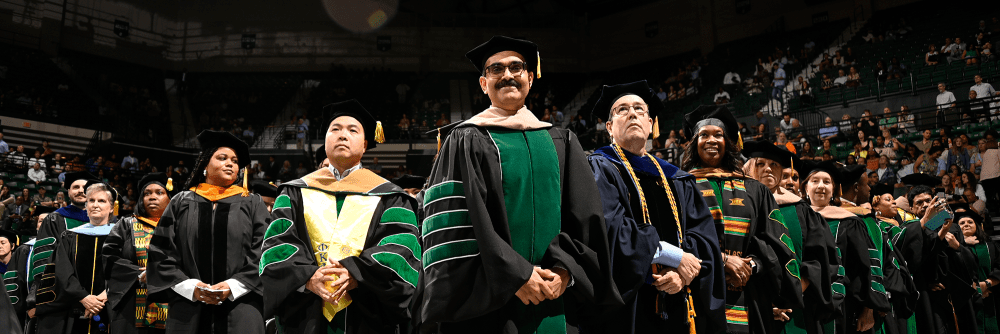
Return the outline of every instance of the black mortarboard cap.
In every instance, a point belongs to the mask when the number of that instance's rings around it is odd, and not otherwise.
[[[537,44],[529,41],[503,36],[493,36],[490,40],[467,52],[466,56],[482,76],[486,66],[485,62],[492,56],[500,52],[507,51],[512,51],[521,54],[527,66],[525,70],[535,73],[537,78],[541,78],[540,67],[540,62]]]
[[[931,175],[919,173],[913,173],[902,178],[901,181],[904,185],[913,186],[924,185],[932,188],[938,186],[941,182],[941,178]]]
[[[800,175],[800,179],[804,184],[811,172],[820,171],[828,173],[835,184],[841,184],[843,178],[839,167],[834,161],[821,161],[823,162],[816,163],[808,162],[810,163],[802,162],[802,167],[797,169]]]
[[[983,217],[974,211],[967,207],[965,207],[963,212],[955,212],[953,220],[956,226],[961,218],[968,217],[972,218],[976,224],[981,224],[983,221]],[[956,206],[953,204],[952,208],[957,210]]]
[[[78,172],[66,173],[63,184],[63,188],[68,190],[75,181],[80,180],[87,180],[85,187],[97,182],[101,182],[91,173],[83,171]]]
[[[393,179],[391,182],[404,189],[416,188],[421,190],[426,182],[426,177],[419,176],[415,175],[405,174]]]
[[[277,187],[271,184],[261,180],[255,180],[250,183],[251,191],[263,197],[268,197],[275,198],[278,196],[278,192]]]
[[[856,183],[860,178],[867,171],[866,166],[856,164],[852,165],[845,166],[841,169],[842,185],[847,185]]]
[[[196,137],[202,150],[224,147],[228,147],[236,153],[239,168],[244,168],[250,164],[251,159],[248,146],[245,142],[229,132],[225,131],[220,131],[204,130]]]
[[[595,121],[597,117],[609,117],[611,109],[616,101],[620,98],[626,95],[636,95],[643,99],[645,103],[649,106],[649,115],[651,119],[655,119],[664,108],[662,103],[649,86],[645,80],[615,85],[603,85],[599,99],[595,104],[590,118]]]
[[[12,248],[16,246],[18,243],[18,233],[15,232],[10,230],[4,229],[0,229],[0,237],[6,237],[10,243]]]
[[[331,115],[326,124],[327,128],[336,118],[344,116],[352,117],[359,121],[364,129],[365,133],[365,139],[367,142],[367,149],[372,149],[376,147],[376,143],[380,143],[384,142],[384,135],[381,123],[374,118],[356,99],[329,104],[324,107],[324,112]]]
[[[772,160],[781,164],[785,168],[791,168],[793,164],[792,160],[795,156],[790,152],[776,146],[771,141],[750,141],[745,143],[742,152],[745,157],[750,158],[764,158]]]
[[[702,105],[684,116],[684,126],[685,130],[691,138],[697,138],[697,132],[703,125],[721,125],[724,129],[725,134],[730,140],[738,145],[738,148],[742,150],[742,138],[739,132],[739,128],[737,120],[726,106]]]
[[[327,157],[327,155],[325,149],[325,143],[324,145],[320,145],[318,149],[316,151],[314,156],[317,166],[322,164],[323,162]]]
[[[153,183],[158,183],[165,188],[166,191],[168,192],[172,191],[172,180],[167,177],[165,173],[158,172],[154,173],[150,173],[144,176],[139,180],[138,185],[138,193],[141,195],[145,189],[146,186]]]
[[[32,211],[32,215],[36,216],[40,214],[49,213],[55,212],[58,208],[52,206],[48,206],[38,205],[39,206],[35,206],[35,208],[33,212]]]

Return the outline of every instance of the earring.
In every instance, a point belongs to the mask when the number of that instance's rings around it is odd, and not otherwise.
[[[207,176],[207,170],[203,170],[203,176]]]

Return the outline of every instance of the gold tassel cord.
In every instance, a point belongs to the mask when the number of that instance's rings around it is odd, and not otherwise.
[[[172,178],[168,178],[167,182],[165,186],[166,190],[169,191],[173,191],[174,188]]]
[[[113,214],[114,216],[118,216],[119,214],[119,201],[117,200],[114,201]]]
[[[541,78],[541,67],[540,62],[541,64],[540,52],[539,54],[536,50],[536,78],[539,79]]]
[[[654,120],[654,122],[652,126],[653,127],[652,132],[653,139],[657,139],[660,135],[658,119],[658,115]]]
[[[437,143],[437,152],[440,152],[441,146],[442,145],[441,138],[441,132],[440,127],[437,132],[437,137],[436,135]]]
[[[377,120],[376,125],[374,137],[375,141],[380,144],[385,142],[385,137],[383,129],[382,124],[379,120],[378,122]]]
[[[695,323],[696,313],[694,307],[694,303],[693,298],[690,287],[687,287],[686,290],[688,295],[687,298],[687,307],[688,311],[687,314],[689,325],[689,333],[696,334],[696,327]]]
[[[738,148],[738,149],[742,151],[743,147],[743,142],[742,135],[739,131],[738,133],[738,140],[736,144]]]
[[[242,184],[243,188],[244,188],[243,192],[241,196],[244,197],[248,197],[249,195],[248,182],[248,173],[246,167],[243,172],[244,176],[244,178]]]

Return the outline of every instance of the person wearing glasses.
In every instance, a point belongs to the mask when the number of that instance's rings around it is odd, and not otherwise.
[[[620,306],[622,302],[612,286],[607,240],[599,195],[584,153],[575,135],[569,131],[538,120],[524,104],[535,79],[541,76],[537,46],[529,41],[500,36],[496,36],[466,54],[480,74],[480,89],[490,98],[490,107],[441,134],[443,142],[430,174],[424,197],[424,219],[422,223],[423,269],[412,303],[413,322],[422,333],[566,333],[568,320],[584,318],[579,308],[586,305],[587,311]]]

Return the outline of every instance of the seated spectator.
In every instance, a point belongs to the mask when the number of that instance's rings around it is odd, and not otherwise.
[[[243,130],[242,135],[243,140],[248,143],[252,143],[255,136],[255,133],[252,125],[247,125],[247,129]]]
[[[992,50],[992,46],[991,42],[987,42],[980,51],[979,57],[982,62],[988,62],[992,61],[996,58],[995,57]]]
[[[899,79],[907,75],[907,69],[905,64],[900,63],[898,57],[893,57],[893,58],[888,68],[890,78]]]
[[[876,69],[874,69],[874,75],[879,82],[884,82],[891,77],[890,76],[890,75],[887,69],[886,69],[882,60],[879,60],[876,64]]]
[[[976,151],[971,154],[970,163],[970,171],[974,172],[976,176],[981,173],[983,165],[983,154],[986,150],[987,139],[982,138],[977,141],[977,147]]]
[[[963,55],[963,59],[967,62],[966,63],[967,66],[976,65],[978,62],[979,55],[976,49],[970,48],[971,49],[967,49]]]
[[[805,141],[802,147],[798,152],[799,158],[802,160],[818,160],[821,158],[816,155],[816,151],[813,146],[811,142]]]
[[[611,142],[608,134],[606,122],[602,119],[598,117],[596,123],[595,122],[597,136],[596,138],[599,145],[603,143]]]
[[[771,141],[767,126],[766,124],[758,124],[756,128],[755,129],[754,137],[753,137],[755,141]]]
[[[306,175],[311,171],[305,167],[305,163],[303,162],[299,162],[297,168],[295,169],[295,173],[298,179]]]
[[[833,160],[833,156],[830,151],[829,153],[828,151],[822,153],[822,157],[821,160],[824,161],[831,161]]]
[[[806,137],[805,131],[802,127],[798,119],[792,119],[791,124],[792,122],[792,127],[786,131],[786,135],[789,141],[793,142],[807,142]]]
[[[46,164],[45,160],[41,156],[41,151],[36,150],[33,157],[29,159],[28,160],[27,164],[28,166],[32,166],[36,163],[40,164],[41,168],[44,169],[46,168]]]
[[[847,136],[851,136],[855,133],[856,123],[855,125],[852,116],[845,113],[842,117],[838,124],[838,128],[843,135]]]
[[[906,105],[901,105],[898,120],[899,129],[904,133],[911,133],[915,131],[915,125],[913,116],[909,112],[909,107]]]
[[[978,98],[977,91],[973,90],[969,90],[969,103],[963,108],[962,119],[962,124],[969,124],[985,120],[987,115],[988,102],[984,99]]]
[[[894,115],[889,107],[884,107],[883,112],[882,118],[878,122],[878,127],[880,131],[888,131],[893,134],[897,133],[898,129],[898,118]]]
[[[7,154],[10,150],[10,148],[8,144],[3,140],[4,138],[4,134],[0,132],[0,157],[2,157]],[[0,95],[1,98],[3,96],[1,95]]]
[[[656,95],[657,97],[660,101],[664,101],[667,100],[668,96],[668,95],[660,85],[658,88],[657,86],[657,91]]]
[[[11,152],[7,154],[7,159],[8,163],[12,164],[16,168],[21,168],[21,169],[25,168],[27,163],[28,159],[25,153],[24,154],[24,149],[23,145],[19,145],[16,150]]]
[[[848,77],[847,75],[847,80],[845,83],[846,86],[851,87],[857,87],[861,85],[861,80],[860,75],[857,71],[855,67],[850,67]]]
[[[825,71],[833,66],[832,61],[830,58],[828,53],[823,53],[822,55],[822,59],[817,62],[819,63],[814,63],[819,70],[821,72],[825,72]]]
[[[449,119],[447,118],[445,113],[441,113],[439,118],[435,121],[435,127],[441,127],[446,125],[449,124]]]
[[[855,55],[854,55],[851,47],[847,47],[846,49],[846,53],[844,56],[845,65],[847,66],[851,66],[855,65],[856,61],[856,59]]]
[[[727,92],[721,87],[719,87],[718,90],[717,94],[715,94],[714,101],[717,104],[724,104],[729,103],[729,102],[731,98],[728,92]]]
[[[794,154],[798,153],[797,152],[796,148],[792,142],[789,142],[784,132],[780,131],[776,133],[776,139],[774,145],[780,148],[782,148]]]
[[[843,69],[839,69],[841,70],[838,70],[838,77],[832,83],[836,86],[841,86],[846,85],[849,78],[845,73]]]
[[[835,85],[834,81],[826,74],[824,73],[822,78],[821,85],[821,89],[825,91],[832,89]]]
[[[792,126],[791,122],[792,122],[793,119],[789,113],[785,113],[782,115],[782,119],[779,123],[780,129],[783,131],[787,131],[791,130]]]
[[[39,162],[35,162],[29,170],[27,174],[28,174],[28,179],[35,183],[37,185],[46,180],[46,175],[44,171],[41,167]]]
[[[879,128],[877,122],[876,118],[873,116],[871,111],[865,108],[859,122],[856,127],[856,131],[863,131],[867,134],[873,134],[877,133]]]
[[[749,82],[747,93],[751,95],[754,95],[763,93],[764,86],[760,79],[756,77],[752,77],[751,79],[750,77],[750,84]]]
[[[842,56],[841,51],[837,50],[832,60],[832,66],[839,67],[845,67],[844,57]]]
[[[941,146],[932,146],[927,152],[920,155],[914,162],[913,172],[917,173],[921,173],[938,176],[944,175],[946,172],[945,162],[938,160],[945,149]]]
[[[904,148],[904,146],[898,139],[893,136],[887,131],[883,131],[881,136],[878,137],[876,144],[876,150],[881,156],[885,156],[892,160],[896,158],[896,152]]]
[[[925,55],[925,65],[931,66],[933,65],[937,65],[939,62],[939,54],[934,44],[929,45],[929,50]]]
[[[670,85],[672,86],[668,86],[669,90],[668,95],[668,101],[671,101],[678,100],[679,96],[677,91],[674,86]]]
[[[872,30],[869,30],[867,34],[862,36],[862,40],[867,43],[871,43],[875,42],[875,37]]]
[[[739,74],[734,71],[729,71],[731,72],[726,73],[724,77],[723,83],[726,87],[727,90],[737,91],[734,89],[738,89],[741,82],[742,82]]]
[[[53,199],[47,195],[47,189],[43,187],[39,187],[36,194],[32,197],[31,203],[38,203],[44,205],[51,205],[51,202],[53,202]]]
[[[819,136],[818,136],[820,140],[825,141],[837,139],[839,130],[837,126],[833,124],[833,120],[827,116],[824,122],[824,127],[820,129]]]
[[[687,95],[687,90],[682,83],[678,83],[677,86],[677,93],[678,97],[677,98],[678,100],[683,99],[688,96]]]

